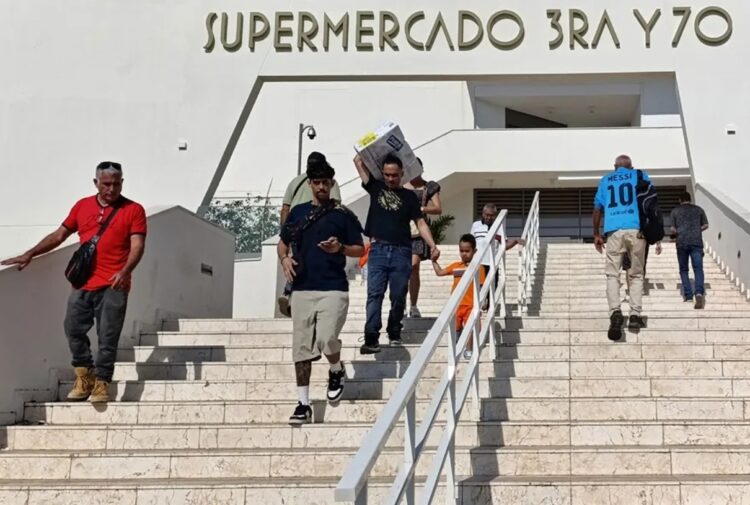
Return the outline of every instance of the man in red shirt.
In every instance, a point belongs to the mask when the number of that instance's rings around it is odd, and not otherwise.
[[[65,241],[72,233],[77,232],[82,244],[92,238],[111,214],[116,212],[97,244],[93,273],[82,289],[73,289],[68,300],[64,329],[69,342],[76,379],[74,386],[67,399],[78,401],[88,399],[94,403],[109,401],[108,389],[113,375],[118,343],[125,317],[131,274],[143,256],[147,226],[143,206],[121,195],[123,179],[121,164],[113,162],[102,162],[97,167],[94,182],[98,194],[78,200],[61,226],[24,254],[2,261],[2,265],[17,265],[21,271],[37,256],[53,250]],[[92,356],[88,333],[96,321],[99,351],[95,362]]]

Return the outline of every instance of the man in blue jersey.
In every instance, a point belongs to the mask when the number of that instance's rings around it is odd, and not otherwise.
[[[596,250],[600,253],[604,252],[606,239],[606,250],[605,273],[607,280],[607,295],[610,319],[608,338],[613,341],[621,339],[624,319],[620,305],[620,272],[625,254],[629,254],[631,266],[627,273],[630,286],[630,315],[628,327],[632,330],[638,330],[644,326],[641,316],[646,241],[640,232],[640,222],[636,192],[636,186],[638,182],[638,171],[633,168],[631,158],[626,155],[619,155],[616,160],[614,172],[602,177],[594,200],[593,223],[593,231]],[[643,181],[650,182],[648,175],[642,170]],[[601,234],[602,218],[604,219],[603,235]]]

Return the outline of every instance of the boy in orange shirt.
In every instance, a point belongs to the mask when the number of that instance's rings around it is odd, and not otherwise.
[[[445,268],[441,268],[437,261],[431,261],[436,275],[441,276],[453,275],[453,284],[451,292],[456,288],[472,260],[476,251],[476,240],[474,236],[470,234],[465,234],[460,238],[459,245],[459,250],[461,261],[452,263]],[[457,334],[460,335],[464,327],[468,321],[474,306],[474,300],[473,295],[474,287],[472,283],[460,303],[456,315],[456,326]],[[473,337],[470,335],[464,354],[464,358],[468,359],[472,356],[473,342]],[[483,268],[479,268],[479,274],[480,284],[485,283],[485,273]]]

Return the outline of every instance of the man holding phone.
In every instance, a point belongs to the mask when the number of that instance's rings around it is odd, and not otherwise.
[[[299,402],[289,421],[293,426],[312,422],[312,411],[309,398],[309,386],[313,362],[325,355],[330,365],[327,398],[329,402],[338,402],[343,392],[345,373],[340,357],[341,343],[339,335],[346,320],[349,301],[348,293],[349,287],[345,269],[347,257],[360,257],[364,251],[361,225],[354,214],[330,197],[335,171],[327,162],[308,164],[307,172],[308,182],[313,195],[312,201],[293,207],[281,231],[277,251],[286,279],[293,284],[294,295],[291,299],[293,330],[293,353]]]

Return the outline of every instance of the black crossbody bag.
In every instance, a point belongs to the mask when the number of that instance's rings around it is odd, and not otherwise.
[[[118,211],[120,207],[114,207],[113,211],[101,225],[96,235],[81,245],[74,253],[65,270],[65,276],[75,289],[79,289],[83,287],[89,279],[93,273],[96,253],[96,247],[103,234]]]

